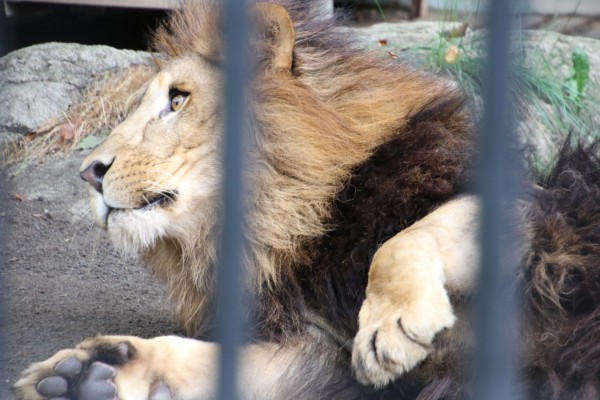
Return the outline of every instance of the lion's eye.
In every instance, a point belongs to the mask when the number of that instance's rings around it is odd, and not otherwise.
[[[175,112],[181,109],[185,103],[186,100],[189,95],[189,93],[187,93],[172,89],[169,94],[170,104],[170,111]]]

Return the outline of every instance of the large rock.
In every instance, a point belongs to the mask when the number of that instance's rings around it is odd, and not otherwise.
[[[149,53],[127,50],[120,50],[105,46],[86,46],[77,44],[47,43],[29,47],[12,52],[0,59],[0,132],[23,133],[30,131],[52,118],[59,118],[64,115],[69,107],[80,99],[82,91],[92,82],[103,78],[107,73],[136,65],[152,63]]]
[[[564,79],[571,74],[572,68],[571,56],[574,49],[581,49],[589,56],[590,64],[590,97],[600,99],[600,68],[594,68],[600,64],[600,40],[566,35],[548,31],[530,31],[518,32],[514,42],[527,56],[527,66],[541,71],[550,73],[558,79]],[[420,57],[431,56],[440,43],[440,32],[447,32],[461,25],[457,23],[445,23],[422,21],[407,23],[384,23],[376,24],[366,28],[340,28],[340,30],[353,34],[359,47],[369,49],[375,49],[379,47],[381,40],[386,40],[386,45],[380,48],[384,51],[390,51],[402,58]],[[460,40],[463,46],[476,50],[485,45],[484,30],[473,31],[469,29],[466,36]],[[408,51],[406,57],[402,56]]]
[[[518,136],[537,167],[544,168],[555,156],[558,147],[564,140],[565,135],[571,131],[594,137],[599,137],[600,117],[599,109],[600,101],[600,55],[600,40],[570,36],[548,31],[524,31],[515,33],[515,54],[524,55],[524,66],[530,76],[539,78],[539,84],[553,82],[555,90],[573,74],[572,56],[575,49],[581,50],[587,54],[590,66],[588,87],[583,103],[584,107],[580,114],[566,118],[558,106],[554,108],[545,102],[542,88],[532,87],[531,91],[539,90],[540,94],[533,98],[526,98],[521,105],[525,106],[516,124]],[[382,23],[359,29],[345,28],[349,34],[359,32],[355,41],[358,47],[380,51],[383,57],[395,57],[416,65],[434,67],[440,54],[435,52],[445,51],[447,44],[440,36],[440,31],[447,32],[460,25],[434,22],[419,22],[398,24]],[[467,30],[466,36],[453,40],[469,50],[471,56],[484,58],[483,51],[487,43],[484,30]],[[474,103],[478,108],[482,105],[480,96],[474,96]],[[559,97],[561,93],[553,93]]]
[[[341,27],[337,29],[351,36],[357,47],[367,49],[379,49],[386,52],[389,51],[397,55],[401,56],[408,50],[410,50],[410,57],[417,56],[419,57],[431,54],[431,49],[436,47],[440,37],[440,32],[449,30],[460,26],[462,24],[454,22],[442,23],[427,21],[415,21],[417,22],[389,23],[380,23],[365,27],[358,28],[346,27]]]

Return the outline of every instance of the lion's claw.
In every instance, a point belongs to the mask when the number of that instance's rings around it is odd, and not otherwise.
[[[69,386],[67,378],[72,378],[78,375],[83,370],[83,363],[75,357],[67,357],[56,364],[53,370],[56,375],[50,376],[41,380],[36,386],[37,392],[43,396],[48,397],[54,400],[66,399],[66,397],[58,397],[64,395],[68,392]]]
[[[129,362],[135,353],[135,348],[128,343],[120,341],[116,342],[97,337],[86,340],[73,349],[61,350],[48,360],[33,364],[24,372],[22,378],[15,384],[14,389],[19,400],[117,400],[117,386],[115,382],[118,368]],[[157,397],[157,400],[169,399],[164,397]]]
[[[49,376],[41,380],[36,386],[37,391],[39,394],[52,400],[68,399],[63,396],[73,391],[69,384],[74,381],[78,381],[79,387],[75,391],[78,400],[112,400],[116,398],[117,388],[112,380],[116,375],[116,369],[102,362],[94,362],[90,364],[84,377],[76,377],[83,371],[84,367],[83,363],[75,357],[69,357],[58,362],[53,371],[56,375]]]
[[[163,383],[159,385],[150,393],[150,395],[149,400],[172,400],[172,396],[170,388],[167,384]]]
[[[373,306],[369,301],[365,301],[361,310],[361,319],[360,328],[355,338],[352,359],[353,366],[357,379],[362,383],[382,387],[412,369],[429,355],[432,350],[432,342],[436,334],[454,324],[455,318],[447,297],[444,301],[438,301],[435,307],[430,304],[423,307],[418,307],[401,310],[383,310]]]

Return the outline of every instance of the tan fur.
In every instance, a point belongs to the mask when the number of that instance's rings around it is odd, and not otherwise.
[[[454,325],[455,319],[447,290],[456,294],[470,294],[474,288],[479,262],[479,251],[476,240],[478,225],[479,204],[475,197],[463,197],[445,204],[383,244],[374,257],[370,269],[366,297],[359,314],[359,331],[354,341],[353,364],[359,380],[364,383],[384,386],[402,374],[411,370],[434,350],[432,342],[437,333]]]

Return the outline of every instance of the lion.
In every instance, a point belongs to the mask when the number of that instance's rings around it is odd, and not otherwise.
[[[245,285],[255,300],[248,311],[253,320],[240,356],[239,393],[245,398],[278,399],[355,399],[376,398],[463,399],[468,397],[462,353],[473,346],[465,309],[477,281],[479,200],[465,191],[471,180],[475,128],[466,101],[454,83],[350,47],[327,19],[315,18],[300,4],[279,1],[252,5],[255,29],[251,42],[256,64],[249,95],[249,158],[246,171],[248,217],[244,232],[250,244],[244,249]],[[117,247],[138,253],[155,276],[167,283],[181,324],[188,337],[166,336],[147,339],[130,336],[96,336],[29,367],[14,387],[19,400],[78,399],[179,400],[215,398],[219,345],[210,340],[214,323],[217,251],[221,228],[223,62],[218,2],[187,3],[154,37],[154,48],[164,54],[158,74],[149,82],[138,107],[82,163],[80,175],[88,183],[92,208],[99,224],[105,227]],[[552,243],[525,250],[523,273],[519,273],[531,301],[530,314],[537,318],[523,348],[529,349],[531,382],[540,382],[558,370],[548,349],[564,335],[544,336],[556,326],[555,310],[563,310],[564,288],[559,285],[569,274],[567,266],[552,277],[542,274]],[[557,207],[552,194],[559,178],[548,179],[528,200],[532,204],[523,214],[533,243],[555,229],[546,217]],[[563,168],[589,188],[589,179],[578,178],[574,165],[592,165],[591,151],[580,150],[586,161]],[[545,336],[546,348],[533,345]],[[591,374],[581,382],[594,382]],[[562,393],[554,384],[556,399]]]

